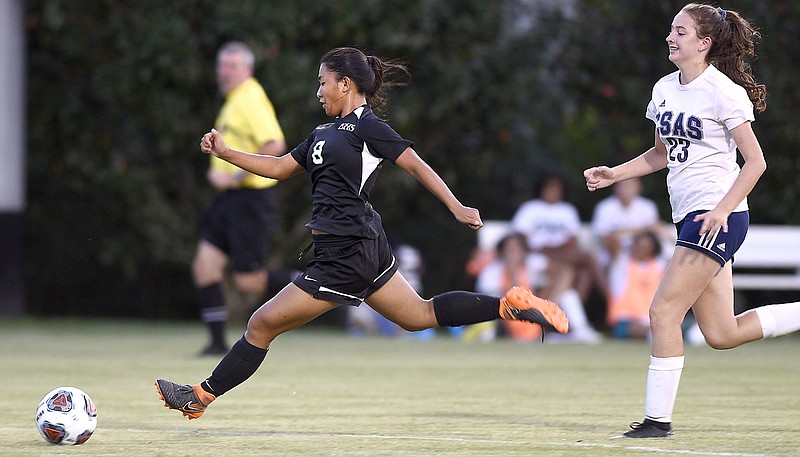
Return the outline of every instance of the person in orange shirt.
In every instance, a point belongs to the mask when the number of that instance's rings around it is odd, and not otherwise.
[[[664,274],[665,268],[665,263],[661,256],[661,243],[657,236],[651,231],[645,231],[634,236],[630,254],[621,254],[612,265],[610,271],[610,293],[608,299],[607,323],[612,329],[615,338],[648,338],[650,333],[649,312],[649,305]]]

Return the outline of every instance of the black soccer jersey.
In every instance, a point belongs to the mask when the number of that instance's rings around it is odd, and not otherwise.
[[[376,238],[380,232],[380,218],[369,202],[369,194],[374,184],[384,159],[394,162],[398,157],[412,142],[404,139],[387,124],[376,116],[368,105],[363,105],[343,118],[338,118],[332,123],[319,125],[306,140],[290,152],[292,156],[311,175],[313,204],[311,219],[307,227],[336,235]]]

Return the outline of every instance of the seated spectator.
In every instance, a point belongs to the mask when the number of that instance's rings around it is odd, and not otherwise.
[[[646,231],[634,236],[630,253],[621,253],[611,266],[609,279],[611,293],[608,300],[607,323],[612,329],[615,338],[648,338],[650,330],[649,319],[649,307],[651,302],[665,271],[665,262],[661,255],[661,242],[654,232]]]
[[[567,290],[573,288],[577,290],[581,301],[586,302],[594,286],[604,297],[608,295],[607,282],[605,273],[592,254],[581,247],[578,238],[581,227],[578,212],[574,205],[564,200],[566,189],[566,180],[558,174],[548,174],[538,184],[535,198],[522,204],[512,219],[511,223],[513,230],[524,234],[532,251],[546,256],[552,273],[550,281],[540,293],[545,297],[552,299],[559,296]]]
[[[603,199],[596,205],[592,219],[591,226],[592,232],[602,241],[597,257],[600,264],[605,267],[610,267],[614,259],[622,252],[630,253],[634,236],[645,231],[651,231],[661,237],[661,228],[657,206],[653,201],[641,196],[642,184],[640,178],[634,178],[616,183],[613,187],[613,194]]]
[[[513,286],[523,286],[537,291],[545,287],[549,276],[548,261],[544,255],[529,253],[526,237],[522,233],[513,232],[500,239],[496,250],[497,259],[481,270],[477,278],[476,289],[480,293],[493,294],[504,293]],[[589,326],[582,303],[573,289],[569,289],[561,294],[557,301],[564,311],[570,321],[570,332],[566,335],[558,335],[560,342],[590,343],[599,341],[599,335]],[[469,327],[465,332],[465,339],[487,341],[494,339],[498,330],[517,341],[526,342],[539,340],[542,335],[541,327],[527,322],[502,321],[500,330],[495,322],[478,324]],[[557,335],[553,334],[548,340]]]

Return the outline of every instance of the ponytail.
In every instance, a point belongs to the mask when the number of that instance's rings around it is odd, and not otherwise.
[[[381,114],[386,105],[386,87],[407,85],[405,81],[395,81],[395,77],[401,74],[408,77],[409,73],[407,69],[402,63],[394,61],[383,61],[375,56],[368,56],[358,49],[350,47],[334,48],[323,56],[320,63],[325,65],[329,70],[337,74],[339,79],[346,76],[352,80],[360,94],[364,94],[373,111]]]
[[[760,33],[753,27],[738,12],[701,4],[688,4],[681,10],[686,12],[694,19],[698,36],[711,38],[712,45],[707,56],[708,63],[712,64],[733,81],[745,89],[756,111],[763,112],[766,108],[766,100],[767,90],[765,85],[757,82],[752,73],[752,69],[747,59],[753,60],[757,57],[755,51],[755,41],[761,37]]]

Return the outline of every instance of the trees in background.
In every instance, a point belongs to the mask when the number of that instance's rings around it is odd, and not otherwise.
[[[587,218],[600,196],[584,192],[581,170],[595,163],[616,163],[638,154],[652,142],[651,125],[643,116],[652,83],[672,69],[664,41],[671,19],[682,3],[630,0],[499,0],[459,0],[296,2],[177,0],[172,2],[33,0],[28,4],[29,82],[28,162],[29,188],[27,267],[29,310],[35,313],[82,313],[160,317],[191,316],[196,313],[188,266],[196,241],[198,212],[212,197],[204,178],[207,159],[196,148],[201,135],[212,125],[220,102],[214,79],[215,50],[228,39],[243,40],[255,48],[258,74],[274,104],[290,145],[301,142],[325,118],[314,95],[319,57],[332,46],[353,45],[378,56],[405,60],[411,71],[409,85],[392,91],[387,117],[467,204],[481,208],[484,218],[509,218],[543,170],[560,169],[571,178],[570,198]],[[800,46],[794,39],[800,26],[800,5],[788,0],[769,2],[737,2],[736,8],[761,28],[764,37],[754,69],[769,90],[768,109],[754,124],[770,168],[751,198],[754,223],[800,224],[798,161],[798,94],[795,83]],[[425,294],[472,285],[462,271],[476,235],[455,222],[445,208],[422,187],[393,166],[386,166],[373,198],[391,237],[421,247],[428,265]],[[296,254],[309,241],[305,224],[310,204],[308,179],[298,177],[281,183],[284,229],[277,248],[277,262],[296,266]],[[647,180],[648,194],[666,205],[663,175]]]

